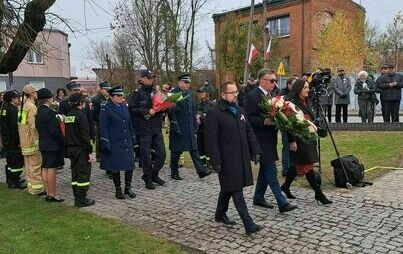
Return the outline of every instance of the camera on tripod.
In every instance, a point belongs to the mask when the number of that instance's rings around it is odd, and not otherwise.
[[[326,96],[328,93],[327,89],[330,84],[331,78],[331,69],[329,68],[318,68],[318,70],[314,72],[311,76],[310,88],[312,89],[314,95],[318,97],[319,96]]]

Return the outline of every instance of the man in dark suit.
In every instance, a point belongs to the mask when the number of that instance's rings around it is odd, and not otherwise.
[[[285,197],[282,195],[277,176],[277,172],[276,161],[278,160],[277,147],[277,130],[270,118],[265,117],[264,114],[259,105],[263,96],[271,97],[276,84],[276,76],[273,70],[263,69],[258,72],[259,87],[248,94],[245,98],[245,104],[244,108],[248,118],[253,128],[258,141],[263,151],[260,161],[260,168],[253,201],[254,205],[271,209],[274,207],[265,200],[264,195],[269,185],[276,199],[280,212],[285,212],[293,210],[297,207],[288,203]]]
[[[210,175],[212,172],[204,167],[199,155],[195,132],[197,127],[196,116],[196,107],[193,101],[193,98],[189,90],[191,79],[190,74],[185,74],[178,77],[178,87],[173,90],[172,93],[181,92],[186,99],[179,102],[174,106],[169,109],[170,129],[169,142],[169,148],[171,152],[171,178],[177,180],[183,180],[179,175],[178,167],[178,163],[181,153],[185,151],[189,151],[196,170],[200,178]]]
[[[236,105],[238,91],[235,83],[229,81],[222,84],[220,88],[220,92],[221,99],[207,112],[205,137],[208,149],[208,154],[211,158],[211,162],[214,170],[218,173],[220,184],[220,190],[215,217],[215,221],[230,225],[235,224],[235,221],[230,220],[226,214],[231,196],[244,225],[247,235],[260,231],[264,227],[255,224],[249,214],[243,194],[243,187],[253,185],[253,176],[251,168],[251,154],[257,162],[258,155],[261,151],[249,122],[245,116],[243,109]]]

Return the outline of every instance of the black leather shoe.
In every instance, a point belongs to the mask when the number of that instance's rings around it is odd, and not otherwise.
[[[182,178],[178,175],[172,175],[171,178],[175,180],[183,180],[183,178]]]
[[[200,172],[199,174],[199,178],[203,178],[211,174],[213,172],[207,169],[205,170]]]
[[[64,202],[64,199],[60,198],[58,198],[51,196],[47,195],[45,198],[45,201],[48,202]]]
[[[292,195],[289,188],[287,188],[283,185],[282,184],[281,189],[284,193],[288,199],[296,199],[296,197]]]
[[[119,187],[120,188],[116,188],[115,198],[116,197],[118,199],[125,199],[125,195],[123,193],[121,188]]]
[[[125,194],[129,196],[131,198],[135,198],[136,196],[136,194],[130,189],[132,188],[125,188],[124,193]]]
[[[148,182],[145,182],[145,187],[150,190],[154,190],[155,189],[155,185],[150,181],[146,181]]]
[[[222,223],[226,225],[235,225],[236,223],[235,221],[231,220],[225,215],[223,217],[219,218],[216,217],[215,220],[217,222]]]
[[[162,180],[159,176],[155,176],[157,177],[153,177],[152,182],[159,184],[160,186],[164,186],[165,182],[166,181]]]
[[[280,213],[288,212],[293,210],[297,208],[297,206],[295,205],[289,204],[289,203],[283,207],[279,208]]]
[[[246,230],[246,234],[249,236],[262,230],[264,227],[263,225],[255,225],[253,229],[249,230]]]
[[[264,200],[254,200],[253,203],[253,205],[262,207],[270,209],[273,209],[274,207],[273,205]]]

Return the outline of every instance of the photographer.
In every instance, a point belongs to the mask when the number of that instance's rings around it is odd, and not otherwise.
[[[284,183],[281,187],[282,191],[286,194],[287,198],[292,199],[296,198],[290,193],[290,187],[296,176],[305,176],[313,190],[315,191],[315,199],[323,204],[329,204],[333,201],[328,200],[324,194],[323,194],[314,172],[314,163],[318,162],[319,158],[317,148],[317,140],[307,143],[296,137],[288,133],[288,138],[290,145],[289,147],[290,151],[291,167],[288,169],[286,179]],[[288,99],[295,104],[298,108],[302,110],[307,119],[312,120],[315,118],[311,105],[311,101],[308,99],[309,89],[309,84],[302,80],[297,80],[294,84],[289,94]]]
[[[379,102],[376,97],[376,87],[374,82],[368,77],[368,73],[366,71],[362,71],[358,73],[358,79],[355,85],[354,89],[354,93],[358,95],[359,115],[361,118],[363,123],[373,123],[374,117],[375,107],[375,103]]]
[[[350,104],[350,99],[349,94],[351,90],[351,83],[348,77],[345,76],[345,73],[343,68],[337,68],[338,76],[332,79],[330,85],[334,90],[335,94],[336,116],[335,115],[336,122],[341,122],[341,111],[343,108],[343,122],[347,122],[348,114],[348,104]]]

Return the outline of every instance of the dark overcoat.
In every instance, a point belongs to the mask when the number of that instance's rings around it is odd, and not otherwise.
[[[277,145],[277,128],[273,125],[268,126],[264,125],[265,116],[259,105],[261,102],[263,96],[265,96],[263,92],[259,87],[254,90],[246,95],[244,109],[248,119],[253,129],[260,146],[263,152],[261,157],[260,162],[265,164],[273,162],[278,160]]]
[[[376,82],[378,87],[380,91],[380,99],[383,101],[400,101],[402,96],[403,80],[403,75],[398,74],[400,73],[397,73],[393,74],[385,74],[378,78]],[[397,85],[398,86],[390,87],[390,83],[391,83],[396,81]]]
[[[290,143],[294,141],[297,143],[297,152],[290,151],[290,159],[292,164],[309,164],[318,162],[319,160],[317,149],[317,144],[316,140],[309,142],[304,142],[300,139],[294,136],[288,133],[288,139]],[[312,120],[316,118],[311,108],[311,104],[309,99],[305,105],[299,98],[294,98],[290,100],[306,115]]]
[[[176,152],[190,151],[194,151],[198,150],[196,138],[196,128],[197,130],[196,113],[197,113],[195,103],[190,91],[183,91],[183,96],[187,96],[187,98],[181,101],[174,106],[169,109],[168,114],[170,122],[169,147],[170,150]],[[182,91],[178,88],[175,88],[172,92],[174,93]]]
[[[129,171],[134,169],[134,163],[133,140],[134,137],[133,128],[129,112],[127,106],[124,104],[117,105],[112,102],[108,102],[100,111],[100,127],[101,159],[100,168],[109,171]]]
[[[35,121],[36,127],[38,131],[39,137],[39,145],[40,151],[45,152],[54,152],[63,151],[64,145],[64,141],[61,133],[59,128],[59,124],[56,116],[56,112],[51,109],[45,105],[41,105],[38,110],[38,112]]]
[[[222,192],[228,192],[242,189],[243,187],[253,185],[253,177],[251,167],[251,160],[252,156],[261,152],[261,151],[249,122],[242,108],[238,107],[236,115],[230,111],[228,105],[221,99],[218,103],[208,110],[206,118],[205,133],[207,148],[207,153],[210,158],[211,165],[221,165],[221,170],[218,175]]]

